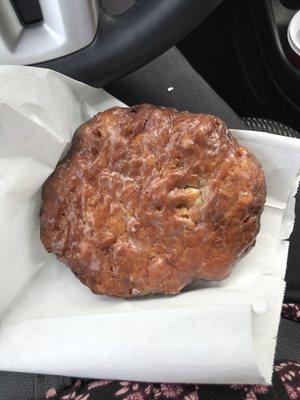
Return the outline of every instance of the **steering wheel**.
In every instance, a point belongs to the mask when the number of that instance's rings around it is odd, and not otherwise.
[[[175,44],[197,26],[223,0],[139,0],[125,13],[114,17],[107,15],[101,6],[99,8],[98,27],[96,35],[91,44],[78,51],[62,57],[36,64],[34,66],[50,68],[86,83],[97,83],[98,88],[127,74],[148,62]]]

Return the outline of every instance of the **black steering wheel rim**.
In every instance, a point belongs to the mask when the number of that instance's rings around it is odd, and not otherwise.
[[[65,74],[73,78],[89,84],[93,84],[99,87],[109,83],[139,68],[178,42],[204,20],[222,0],[139,0],[127,12],[115,17],[107,15],[103,9],[99,7],[99,23],[96,35],[91,44],[80,50],[69,55],[37,64],[34,66],[49,68]]]

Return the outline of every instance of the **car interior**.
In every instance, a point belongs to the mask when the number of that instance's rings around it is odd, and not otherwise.
[[[129,106],[141,103],[150,103],[160,106],[168,106],[187,111],[214,114],[225,120],[229,128],[267,132],[300,139],[300,0],[111,0],[0,0],[0,64],[28,65],[52,69],[91,86],[102,88]],[[53,387],[57,391],[75,383],[71,377],[5,372],[0,372],[0,400],[42,399],[46,391]],[[287,286],[284,302],[288,304],[300,304],[300,192],[296,196],[296,217],[294,230],[291,236],[286,277]],[[280,324],[276,358],[300,361],[299,323],[282,320]],[[215,399],[224,398],[220,389]]]

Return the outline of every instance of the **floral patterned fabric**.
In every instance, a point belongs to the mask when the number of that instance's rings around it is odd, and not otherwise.
[[[148,383],[105,380],[75,380],[73,386],[57,393],[55,388],[51,388],[45,395],[44,399],[55,400],[162,400],[300,400],[300,364],[293,361],[287,361],[274,364],[273,386],[255,385],[196,385],[157,383]],[[284,304],[282,308],[282,317],[299,322],[300,320],[300,304]]]
[[[282,312],[281,314],[282,318],[283,318],[297,322],[300,322],[300,304],[290,303],[288,304],[283,304],[282,307]]]
[[[296,400],[300,400],[300,364],[292,362],[282,362],[282,363],[275,365],[275,371],[279,376],[290,399]]]

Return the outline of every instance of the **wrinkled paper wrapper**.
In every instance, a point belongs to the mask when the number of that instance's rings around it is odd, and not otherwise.
[[[294,224],[294,196],[299,182],[300,140],[258,132],[232,130],[233,134],[241,143],[251,149],[260,161],[266,174],[268,196],[261,221],[261,228],[256,245],[246,257],[239,261],[229,278],[221,282],[199,283],[173,297],[152,297],[129,300],[114,299],[95,295],[75,278],[71,271],[44,250],[39,237],[39,215],[41,186],[70,144],[75,128],[98,112],[122,103],[101,89],[96,89],[75,81],[55,72],[43,69],[16,66],[0,67],[0,313],[0,370],[30,372],[96,378],[167,382],[204,383],[270,383],[281,307],[285,286],[284,278],[288,251],[288,240]]]

